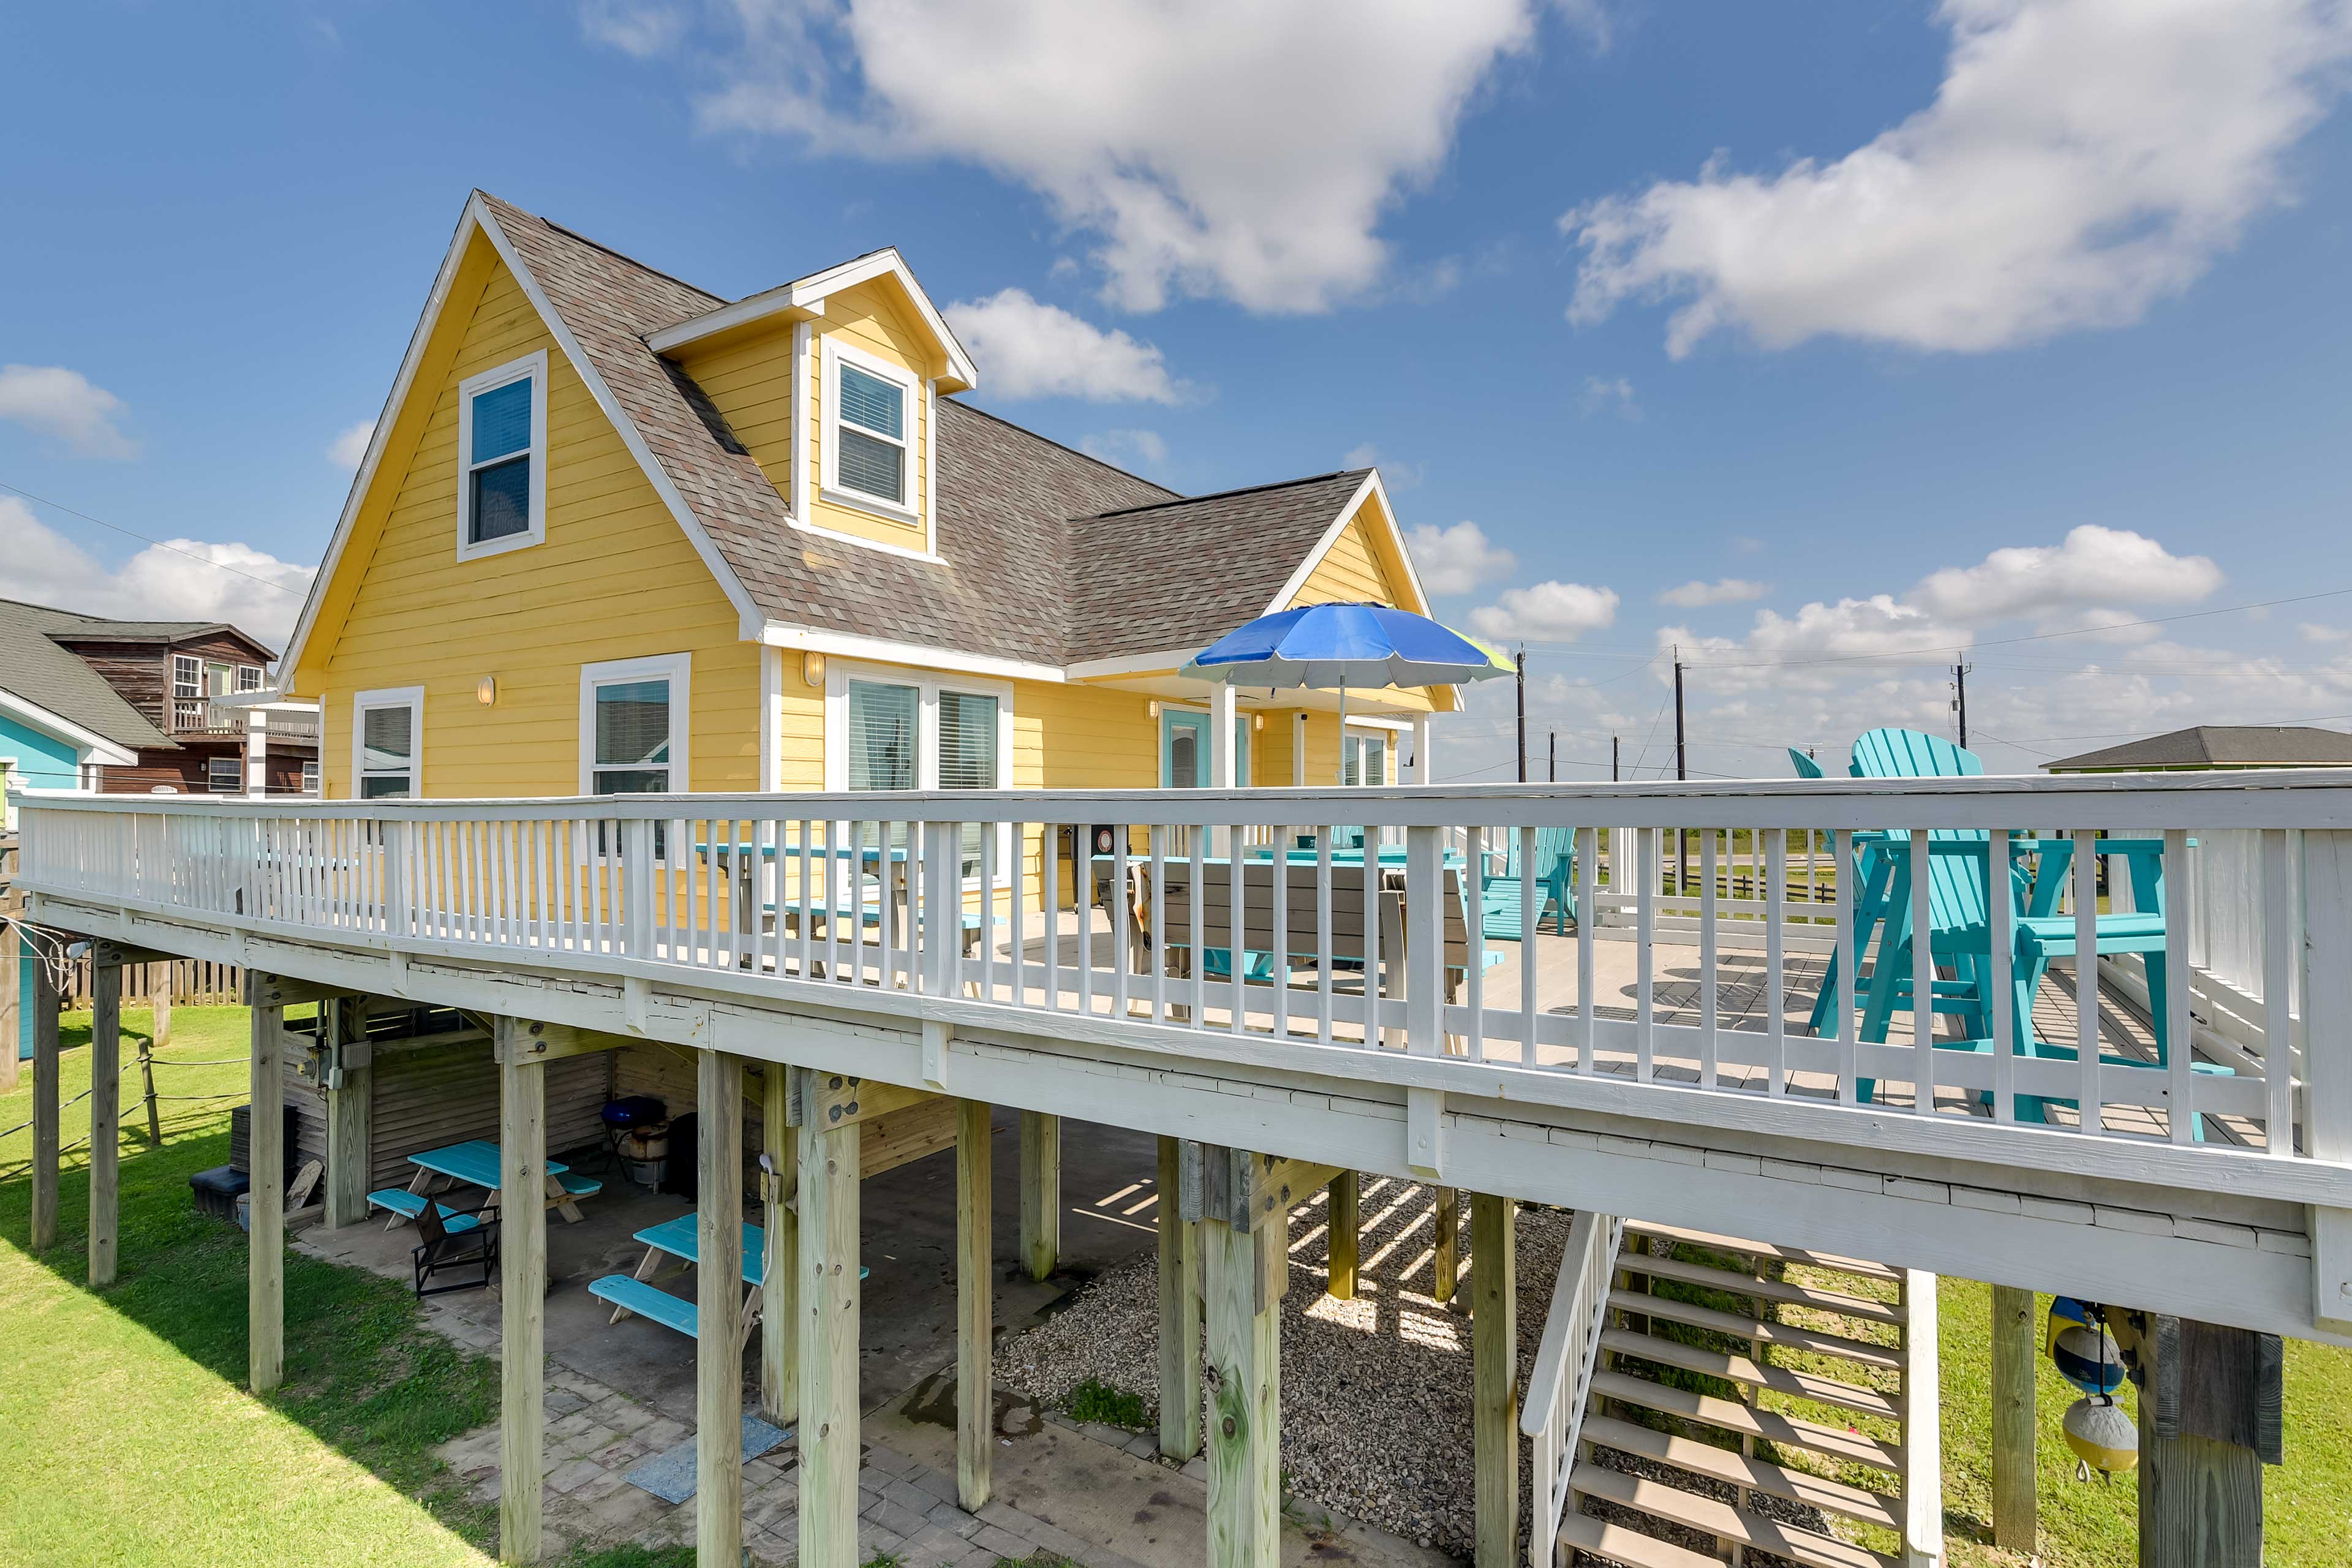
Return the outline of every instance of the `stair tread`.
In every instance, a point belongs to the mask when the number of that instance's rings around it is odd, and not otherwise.
[[[1621,1328],[1603,1329],[1600,1344],[1605,1350],[1777,1392],[1869,1415],[1895,1418],[1900,1415],[1892,1398],[1876,1390],[1784,1368],[1761,1366],[1747,1356],[1732,1355]]]
[[[1901,1308],[1895,1304],[1785,1281],[1766,1280],[1687,1260],[1634,1254],[1620,1256],[1620,1266],[1630,1271],[1717,1289],[1730,1294],[1805,1307],[1885,1324],[1900,1325],[1906,1320]]]
[[[1793,1526],[1673,1486],[1589,1464],[1579,1464],[1571,1472],[1570,1485],[1573,1490],[1766,1551],[1813,1568],[1898,1568],[1900,1561],[1824,1534]]]
[[[1754,1241],[1690,1228],[1628,1219],[1623,1226],[1626,1233],[1675,1241],[1684,1241],[1718,1250],[1799,1262],[1872,1279],[1900,1280],[1901,1270],[1875,1262]]]
[[[1902,1350],[1791,1325],[1772,1323],[1641,1291],[1612,1289],[1608,1303],[1613,1309],[1658,1317],[1734,1337],[1825,1354],[1837,1355],[1866,1366],[1899,1370],[1906,1363]]]
[[[1579,1549],[1634,1568],[1723,1568],[1720,1558],[1697,1552],[1622,1525],[1572,1511],[1561,1519],[1559,1540]]]
[[[1809,1421],[1605,1369],[1596,1370],[1592,1381],[1592,1393],[1729,1432],[1758,1437],[1785,1447],[1803,1448],[1835,1459],[1862,1463],[1894,1474],[1901,1469],[1901,1457],[1895,1446],[1864,1433]]]
[[[1892,1529],[1901,1529],[1896,1500],[1878,1492],[1815,1476],[1688,1438],[1675,1436],[1612,1417],[1588,1415],[1580,1429],[1586,1439],[1719,1480]]]

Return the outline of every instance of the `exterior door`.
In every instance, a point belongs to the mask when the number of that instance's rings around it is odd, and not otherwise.
[[[1207,787],[1212,783],[1212,731],[1209,714],[1167,708],[1163,710],[1161,788]],[[1252,778],[1250,763],[1251,714],[1236,712],[1234,723],[1234,752],[1236,782],[1246,785]]]

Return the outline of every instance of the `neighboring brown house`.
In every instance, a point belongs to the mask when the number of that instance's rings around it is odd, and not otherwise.
[[[81,767],[79,784],[107,793],[245,794],[249,717],[246,709],[223,705],[218,699],[262,689],[273,651],[256,638],[226,623],[120,620],[0,599],[0,686],[108,743]],[[267,711],[266,787],[272,795],[315,789],[320,730],[317,715]],[[27,780],[58,788],[66,781]]]

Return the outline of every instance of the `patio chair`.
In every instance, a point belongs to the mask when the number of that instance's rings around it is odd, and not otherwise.
[[[1806,752],[1790,746],[1787,751],[1797,778],[1818,779],[1824,776],[1823,771],[1817,760]]]
[[[498,1221],[494,1197],[477,1208],[458,1209],[430,1202],[422,1205],[414,1218],[421,1240],[411,1249],[415,1293],[420,1298],[459,1290],[488,1288],[499,1266]],[[427,1282],[444,1272],[478,1269],[478,1277],[435,1286]]]
[[[1505,870],[1483,878],[1479,896],[1483,933],[1490,940],[1519,940],[1524,930],[1523,905],[1533,888],[1537,900],[1533,919],[1538,931],[1545,915],[1557,909],[1555,933],[1565,936],[1569,920],[1580,918],[1572,882],[1576,832],[1573,827],[1557,826],[1537,829],[1534,875],[1529,877],[1521,864],[1522,839],[1518,830],[1503,829],[1508,846]]]

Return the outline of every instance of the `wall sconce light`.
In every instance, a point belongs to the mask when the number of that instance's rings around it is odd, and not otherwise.
[[[824,686],[825,678],[825,657],[821,651],[804,650],[803,658],[803,673],[804,683],[812,688]]]
[[[478,679],[476,690],[477,701],[486,707],[494,705],[498,696],[498,684],[495,677],[487,675]]]
[[[1157,699],[1148,701],[1148,710],[1150,718],[1156,721],[1161,717],[1162,711],[1162,703]]]
[[[1265,715],[1262,712],[1253,714],[1253,723],[1252,727],[1255,731],[1262,732],[1265,726]]]

